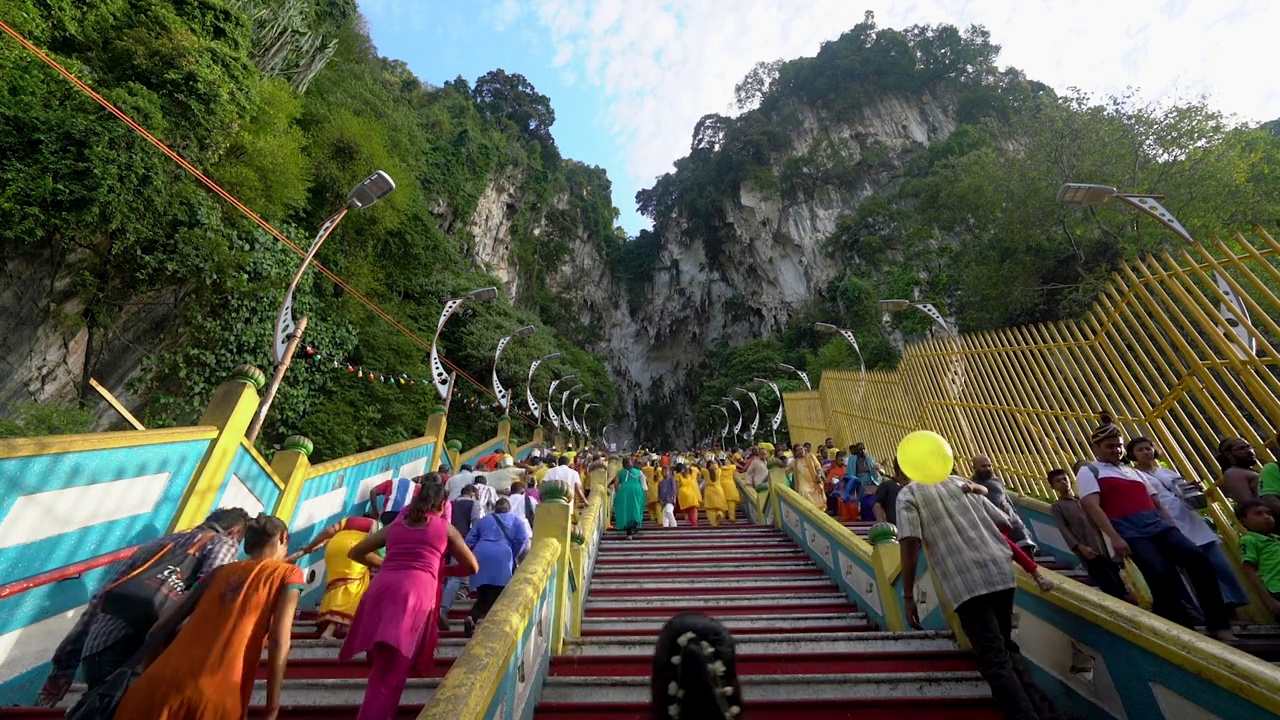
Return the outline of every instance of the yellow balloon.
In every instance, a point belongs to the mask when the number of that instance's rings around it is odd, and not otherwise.
[[[897,451],[898,465],[902,472],[914,481],[923,484],[939,484],[951,475],[954,464],[953,450],[946,439],[937,433],[922,430],[910,433],[900,441]]]

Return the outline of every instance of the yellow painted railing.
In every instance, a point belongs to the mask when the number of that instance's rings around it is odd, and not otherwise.
[[[1253,237],[1237,234],[1228,242],[1217,240],[1142,258],[1119,270],[1083,319],[937,338],[907,347],[897,369],[865,372],[827,371],[817,391],[784,394],[793,441],[819,443],[829,435],[844,445],[862,442],[886,466],[902,436],[915,429],[931,429],[951,439],[959,471],[969,472],[973,455],[986,454],[1013,491],[1031,497],[1053,499],[1045,478],[1050,468],[1070,468],[1076,460],[1093,458],[1087,441],[1101,409],[1110,412],[1128,437],[1152,437],[1168,462],[1186,477],[1200,480],[1210,487],[1210,517],[1238,560],[1238,524],[1216,484],[1221,474],[1215,455],[1221,439],[1240,436],[1257,447],[1275,441],[1280,415],[1280,297],[1280,242],[1258,227]],[[1241,339],[1224,318],[1230,318],[1251,341]],[[1249,315],[1229,309],[1236,297]]]

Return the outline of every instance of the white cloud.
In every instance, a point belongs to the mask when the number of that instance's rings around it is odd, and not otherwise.
[[[993,0],[921,0],[905,3],[803,0],[526,0],[524,21],[539,23],[557,53],[555,65],[568,78],[600,91],[603,124],[621,147],[624,167],[612,169],[619,204],[628,205],[635,190],[648,186],[686,152],[696,119],[709,112],[732,113],[733,87],[757,61],[813,55],[823,41],[834,39],[860,21],[865,9],[875,10],[879,26],[899,28],[918,23],[984,24],[1004,50],[1000,63],[1021,68],[1030,76],[1061,90],[1073,86],[1096,92],[1118,92],[1129,86],[1140,88],[1144,97],[1209,92],[1217,107],[1253,121],[1280,117],[1280,91],[1266,78],[1274,66],[1272,33],[1280,24],[1280,3],[1264,0],[1236,0],[1232,4],[1184,0],[1077,0],[1073,2]]]

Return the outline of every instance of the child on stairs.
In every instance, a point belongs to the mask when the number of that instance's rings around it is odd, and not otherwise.
[[[670,467],[657,469],[664,475],[658,486],[659,502],[662,508],[661,521],[662,527],[677,527],[674,511],[678,496],[677,484]]]

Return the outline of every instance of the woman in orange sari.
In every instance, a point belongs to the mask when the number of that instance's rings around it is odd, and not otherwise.
[[[220,567],[199,584],[151,630],[147,642],[153,661],[125,694],[114,716],[115,720],[242,720],[246,715],[264,642],[268,652],[266,720],[277,719],[294,615],[303,585],[302,569],[283,561],[287,551],[287,526],[278,518],[264,514],[249,522],[245,532],[244,547],[250,559]]]
[[[381,557],[374,554],[363,562],[352,561],[348,556],[350,550],[376,528],[371,517],[350,516],[325,529],[298,553],[290,558],[305,557],[321,547],[326,547],[324,557],[326,586],[316,622],[322,630],[320,639],[333,639],[340,628],[344,633],[349,628],[361,599],[369,586],[371,574],[370,567],[380,567]]]
[[[826,513],[826,494],[824,490],[824,474],[821,466],[816,457],[809,453],[803,445],[796,445],[795,450],[795,457],[792,463],[792,468],[795,490],[821,512]]]

